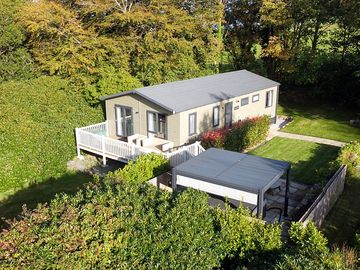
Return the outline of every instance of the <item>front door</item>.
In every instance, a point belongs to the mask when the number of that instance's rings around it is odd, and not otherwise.
[[[225,127],[231,127],[232,121],[232,104],[233,106],[232,102],[229,102],[225,104]]]

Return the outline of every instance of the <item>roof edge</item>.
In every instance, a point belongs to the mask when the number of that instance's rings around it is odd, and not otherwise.
[[[101,96],[100,99],[101,101],[105,101],[111,99],[132,94],[137,95],[149,101],[174,114],[177,112],[171,108],[168,107],[147,96],[142,94],[135,90],[129,90],[131,91],[127,91],[114,94],[106,96]]]

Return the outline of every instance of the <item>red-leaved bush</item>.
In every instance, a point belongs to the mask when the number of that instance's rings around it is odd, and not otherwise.
[[[270,123],[270,119],[267,115],[244,119],[243,121],[239,121],[233,124],[231,128],[222,128],[210,131],[205,132],[201,135],[201,139],[202,145],[206,148],[214,147],[217,148],[223,148],[228,150],[237,151],[242,151],[246,149],[254,146],[260,143],[265,140],[269,130]]]
[[[202,146],[206,149],[213,147],[218,148],[224,148],[225,140],[228,133],[229,132],[229,128],[219,128],[221,129],[217,129],[209,131],[202,133],[201,138],[201,142]]]

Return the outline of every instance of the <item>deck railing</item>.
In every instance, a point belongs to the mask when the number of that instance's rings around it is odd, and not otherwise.
[[[77,149],[78,156],[81,156],[80,151],[82,149],[102,156],[104,165],[106,162],[106,158],[127,162],[131,160],[134,160],[141,155],[157,151],[152,149],[125,142],[107,137],[108,135],[108,126],[107,122],[101,123],[81,128],[75,129]],[[165,157],[170,159],[171,166],[174,167],[196,156],[205,150],[198,141],[193,144],[184,146],[174,152],[162,153]]]
[[[85,131],[99,135],[106,136],[108,136],[108,122],[106,121],[104,122],[80,128],[80,130]]]
[[[169,153],[165,153],[164,156],[170,159],[170,163],[171,167],[175,167],[180,164],[198,155],[205,150],[201,145],[200,142],[194,142],[196,143],[190,145],[184,146],[181,148],[173,152]]]

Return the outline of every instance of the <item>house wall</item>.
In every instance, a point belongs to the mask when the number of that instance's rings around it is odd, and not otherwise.
[[[134,133],[138,133],[140,134],[147,135],[147,110],[167,114],[168,112],[159,106],[137,95],[127,95],[107,100],[106,100],[105,104],[106,108],[106,119],[108,120],[109,128],[109,136],[113,138],[120,138],[116,134],[116,122],[115,105],[127,106],[133,108],[133,123]]]
[[[204,131],[210,130],[222,127],[225,125],[225,104],[228,102],[233,102],[232,118],[232,122],[236,122],[240,120],[244,120],[245,118],[263,115],[268,115],[274,119],[276,116],[276,112],[279,92],[278,87],[274,87],[254,92],[249,94],[226,100],[179,113],[179,117],[180,125],[177,126],[180,139],[179,140],[179,145],[185,144],[196,137]],[[189,114],[194,113],[195,111],[197,115],[197,134],[189,137]],[[213,107],[220,105],[220,123],[218,127],[212,127]],[[273,90],[273,106],[266,108],[266,92],[272,90]],[[249,104],[241,107],[241,99],[249,96]],[[256,95],[259,94],[259,101],[255,102],[252,102],[252,96]]]

